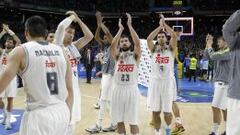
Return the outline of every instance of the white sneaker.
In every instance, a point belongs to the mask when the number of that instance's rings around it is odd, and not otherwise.
[[[101,126],[100,126],[96,124],[86,129],[85,130],[90,133],[92,134],[97,133],[99,133],[101,130]]]
[[[6,124],[6,116],[7,118],[6,114],[7,116],[7,112],[4,108],[2,115],[3,115],[3,119],[0,120],[0,123],[4,125]]]
[[[12,129],[11,122],[11,112],[7,112],[6,118],[6,122],[5,129],[8,130]]]

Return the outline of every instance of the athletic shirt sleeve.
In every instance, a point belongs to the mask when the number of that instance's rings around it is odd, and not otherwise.
[[[59,24],[55,33],[54,43],[57,45],[63,45],[64,36],[65,32],[65,30],[72,22],[74,18],[71,16],[65,19]]]

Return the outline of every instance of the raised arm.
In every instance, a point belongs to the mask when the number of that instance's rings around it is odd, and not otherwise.
[[[7,33],[3,28],[0,34],[0,39]],[[1,47],[0,50],[0,56],[2,53],[3,49]]]
[[[156,29],[150,33],[150,34],[147,38],[147,42],[149,50],[152,52],[153,52],[154,46],[154,42],[153,41],[156,36],[157,36],[161,29],[163,29],[163,26],[162,25],[159,25]],[[160,24],[161,20],[160,19],[159,24]]]
[[[97,28],[95,32],[95,39],[99,45],[102,45],[102,40],[100,36],[100,32],[101,28],[100,26],[97,26]]]
[[[111,44],[111,53],[114,59],[116,60],[118,54],[118,50],[117,47],[119,43],[120,38],[124,29],[124,28],[121,22],[121,19],[119,19],[119,24],[118,22],[119,29],[117,33],[113,39],[112,43]]]
[[[166,31],[166,32],[170,34],[171,38],[169,42],[169,45],[173,52],[175,53],[175,50],[177,46],[177,35],[175,31],[166,23],[163,15],[161,13],[161,18],[163,22],[163,25]]]
[[[74,45],[79,49],[83,48],[83,47],[89,43],[93,38],[94,37],[92,33],[89,29],[77,15],[76,16],[76,20],[83,32],[84,36],[79,39],[78,40],[73,42]]]
[[[216,61],[214,60],[229,60],[231,59],[231,55],[229,51],[229,48],[222,50],[220,50],[216,52],[215,53],[212,47],[213,41],[213,36],[209,34],[206,36],[206,46],[207,52],[209,56],[209,59]]]
[[[0,39],[7,33],[4,28],[3,28],[0,34]]]
[[[128,19],[127,24],[132,38],[134,45],[134,52],[136,56],[136,59],[138,62],[141,56],[141,53],[140,40],[136,32],[132,26],[132,18],[130,14],[126,13]]]
[[[110,45],[113,39],[113,37],[109,30],[104,23],[101,23],[101,27],[104,33],[107,37],[108,43],[109,41]]]
[[[13,37],[13,38],[16,42],[16,45],[14,46],[19,46],[21,44],[21,40],[19,38],[8,26],[9,25],[3,24],[3,28],[9,35]]]
[[[225,49],[226,50],[222,50],[215,52],[214,52],[212,48],[209,48],[208,51],[209,56],[211,60],[215,61],[216,60],[231,60],[231,54],[229,50],[229,48]]]
[[[6,67],[0,74],[0,92],[1,94],[4,90],[15,76],[16,76],[21,66],[22,61],[21,63],[22,58],[26,57],[25,56],[24,49],[21,47],[19,46],[15,48],[11,51],[9,55],[9,59],[7,63]]]
[[[70,11],[66,12],[67,15],[71,15],[70,16],[66,18],[61,22],[59,24],[55,33],[54,41],[53,42],[57,45],[63,45],[64,36],[65,34],[65,30],[76,18],[74,14],[74,11]]]
[[[103,21],[102,23],[103,18],[101,14],[102,13],[98,11],[97,13],[96,11],[96,15],[98,27],[100,27],[103,31],[104,33],[107,37],[108,42],[111,44],[113,37],[109,30],[104,23]],[[99,37],[98,39],[101,39],[101,41],[103,40]],[[99,32],[100,34],[100,29]],[[98,28],[97,29],[98,31]]]
[[[101,13],[97,11],[96,13],[97,27],[96,31],[95,32],[95,39],[99,45],[102,45],[103,40],[101,39],[100,34],[101,28],[102,18]]]
[[[235,48],[236,46],[240,46],[240,33],[238,32],[237,31],[240,26],[240,10],[238,10],[230,16],[223,26],[222,33],[223,31],[223,36],[228,45],[230,49],[231,50]]]

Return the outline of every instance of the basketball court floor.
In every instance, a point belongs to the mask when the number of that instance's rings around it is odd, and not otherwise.
[[[206,135],[210,132],[212,124],[211,100],[212,98],[212,84],[210,83],[201,82],[197,81],[196,83],[192,82],[190,83],[186,80],[179,80],[179,86],[182,90],[179,92],[178,103],[182,117],[182,121],[186,130],[182,135]],[[92,125],[96,122],[98,114],[98,110],[94,109],[93,103],[94,105],[98,100],[100,84],[100,79],[94,79],[91,84],[85,83],[85,79],[81,79],[79,82],[82,95],[82,120],[77,124],[76,128],[75,135],[90,135],[84,129]],[[149,125],[151,118],[151,112],[148,111],[146,104],[146,95],[147,91],[144,87],[140,87],[140,91],[142,95],[141,98],[139,117],[140,119],[139,127],[140,125],[140,135],[153,135],[154,131],[153,127]],[[15,133],[5,130],[1,124],[0,127],[0,135],[6,135],[10,134],[14,135],[18,135],[17,131],[18,132],[21,114],[25,107],[25,95],[22,89],[19,89],[18,95],[14,102],[14,110],[21,110],[21,113],[17,112],[12,114],[17,118],[15,122],[12,123],[15,131]],[[109,117],[106,117],[104,121],[104,126],[108,126],[109,121]],[[117,133],[104,133],[102,132],[98,135],[117,135]],[[220,132],[224,129],[221,125]],[[162,133],[164,133],[164,128],[162,128]],[[161,126],[164,127],[164,121]],[[129,135],[129,129],[128,132]]]

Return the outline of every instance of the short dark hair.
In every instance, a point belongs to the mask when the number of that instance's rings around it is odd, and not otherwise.
[[[29,32],[29,35],[32,37],[43,37],[45,38],[47,34],[47,25],[45,19],[39,16],[33,16],[29,18],[28,18],[26,22],[25,23],[25,30]]]
[[[68,28],[75,29],[76,29],[76,24],[75,23],[71,23],[68,27]]]
[[[122,34],[120,38],[126,38],[130,39],[128,35]]]
[[[7,36],[5,42],[8,40],[12,40],[14,45],[16,44],[16,42],[12,36]]]
[[[48,35],[50,33],[55,33],[56,30],[54,29],[52,29],[48,31]]]
[[[225,41],[224,37],[223,36],[219,36],[218,35],[217,40],[221,40]]]

